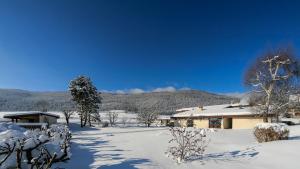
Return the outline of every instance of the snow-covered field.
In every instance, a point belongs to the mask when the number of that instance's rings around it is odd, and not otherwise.
[[[158,127],[144,128],[146,127],[109,127],[107,128],[93,127],[80,128],[78,118],[76,117],[71,120],[71,130],[73,135],[71,148],[72,158],[66,163],[55,164],[55,167],[70,169],[86,169],[90,168],[95,169],[167,169],[230,169],[280,169],[284,168],[289,169],[298,169],[300,165],[298,160],[300,156],[300,125],[289,127],[290,131],[290,140],[279,141],[266,143],[257,143],[254,138],[252,130],[219,130],[209,135],[211,141],[203,159],[197,159],[180,164],[178,164],[164,154],[168,147],[168,142],[171,137],[168,128]],[[63,117],[60,113],[61,118],[58,122],[63,122]]]
[[[224,169],[239,169],[243,168],[250,169],[280,169],[284,168],[291,169],[297,169],[300,165],[298,160],[300,156],[300,126],[294,126],[290,127],[291,133],[291,140],[263,143],[257,143],[254,138],[251,130],[220,130],[210,135],[211,142],[203,159],[191,161],[181,164],[177,164],[170,158],[166,157],[165,152],[168,146],[168,141],[171,137],[167,128],[145,128],[141,127],[119,128],[90,128],[80,129],[78,124],[72,124],[71,128],[73,132],[72,158],[68,163],[59,165],[59,167],[68,168],[72,168],[117,169],[135,169],[139,168],[148,169],[192,169],[205,168],[209,169],[213,168]]]

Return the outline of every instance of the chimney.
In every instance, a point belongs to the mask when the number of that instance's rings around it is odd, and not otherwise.
[[[199,106],[199,109],[202,110],[203,110],[203,106]]]

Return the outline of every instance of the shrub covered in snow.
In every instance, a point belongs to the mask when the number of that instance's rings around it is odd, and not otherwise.
[[[289,134],[289,130],[286,124],[280,123],[260,123],[256,125],[254,129],[254,134],[258,142],[267,142],[271,141],[288,139]]]
[[[50,168],[53,163],[62,162],[67,160],[71,157],[70,150],[70,144],[71,134],[69,130],[66,126],[62,125],[51,125],[49,129],[44,128],[40,130],[41,129],[31,130],[26,130],[11,123],[0,123],[0,168],[19,168],[43,169]]]
[[[173,146],[169,147],[166,153],[168,157],[169,156],[172,156],[173,159],[177,161],[177,163],[180,163],[187,160],[191,158],[197,158],[202,157],[203,154],[209,142],[206,137],[208,132],[212,132],[215,130],[211,129],[204,129],[190,128],[172,127],[171,129],[170,127],[170,132],[173,137],[169,142],[169,143],[173,143]]]
[[[104,128],[109,126],[109,123],[105,121],[105,122],[102,123],[102,127]]]

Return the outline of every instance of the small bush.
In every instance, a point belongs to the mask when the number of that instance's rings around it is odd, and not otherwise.
[[[286,124],[280,123],[261,123],[257,125],[256,125],[254,129],[254,134],[256,138],[259,143],[264,142],[274,141],[279,140],[284,140],[288,139],[289,133],[289,129],[288,129]]]
[[[175,123],[173,122],[169,122],[168,124],[167,122],[167,127],[175,127]]]
[[[214,130],[206,129],[186,128],[174,127],[170,128],[170,132],[172,136],[172,138],[169,142],[169,143],[173,143],[171,145],[166,152],[167,156],[170,156],[179,163],[180,163],[193,158],[197,158],[202,157],[207,146],[209,142],[209,141],[206,136],[208,132],[212,132]]]
[[[109,122],[103,122],[102,125],[103,129],[104,128],[109,126]]]

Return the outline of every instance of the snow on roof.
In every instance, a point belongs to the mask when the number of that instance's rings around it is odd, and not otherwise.
[[[300,94],[294,94],[289,96],[289,101],[292,102],[300,102]]]
[[[180,113],[175,114],[171,117],[199,117],[204,116],[202,117],[215,116],[231,116],[246,115],[250,115],[257,114],[248,106],[233,106],[229,104],[222,104],[224,105],[220,105],[206,106],[202,108],[204,109],[194,109]]]
[[[159,115],[157,119],[160,120],[170,120],[171,118],[171,116],[165,115],[160,115],[160,117]]]
[[[59,117],[61,116],[50,113],[38,111],[26,111],[22,112],[8,112],[2,117],[5,118],[9,118],[19,116],[34,115],[40,115],[51,116],[57,118],[61,118]]]
[[[177,109],[176,112],[183,112],[188,111],[202,109],[199,107],[192,107],[188,108],[185,108]]]

